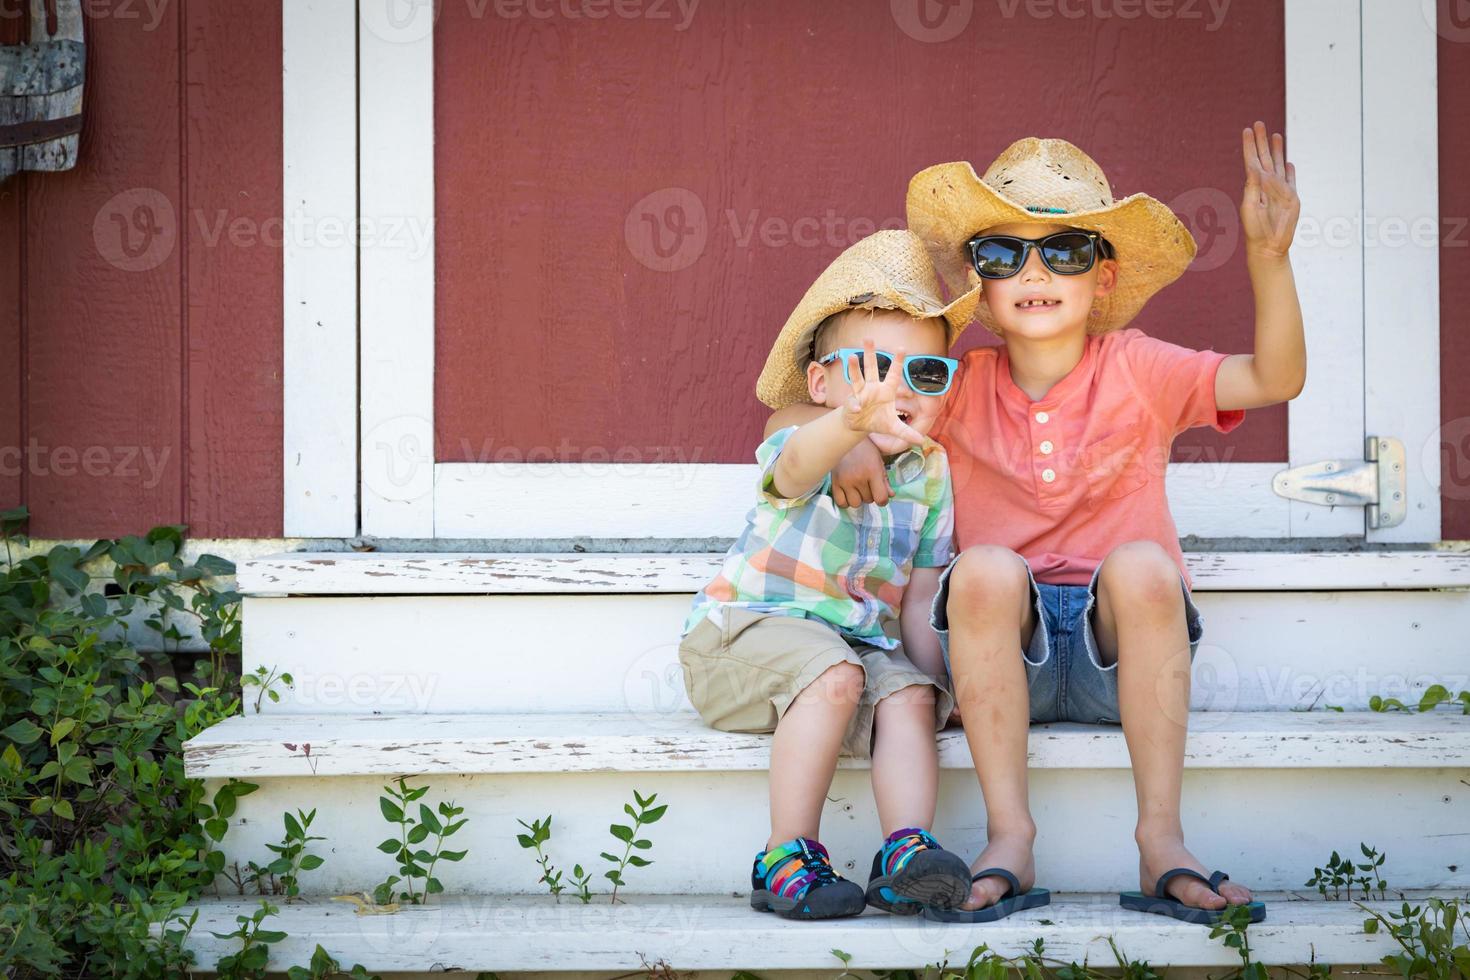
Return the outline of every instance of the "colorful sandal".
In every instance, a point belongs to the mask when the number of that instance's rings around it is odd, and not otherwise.
[[[772,912],[789,919],[822,919],[857,915],[866,908],[862,887],[838,874],[831,866],[828,852],[818,841],[808,838],[796,838],[757,855],[752,870],[751,907],[757,911]]]
[[[1208,909],[1188,905],[1167,894],[1165,888],[1169,880],[1177,876],[1192,877],[1206,883],[1211,890],[1219,895],[1219,884],[1230,877],[1218,869],[1208,878],[1190,868],[1180,867],[1164,872],[1156,883],[1154,896],[1148,896],[1139,891],[1120,892],[1119,904],[1126,909],[1170,916],[1185,921],[1198,924],[1213,924],[1219,921],[1224,910]],[[1266,905],[1259,901],[1248,902],[1251,922],[1263,921],[1266,917]]]
[[[947,909],[961,904],[970,892],[969,866],[958,856],[943,849],[927,831],[920,828],[906,828],[890,834],[874,857],[866,894],[867,904],[894,914],[917,915],[925,904]]]

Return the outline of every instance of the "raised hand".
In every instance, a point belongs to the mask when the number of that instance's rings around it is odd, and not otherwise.
[[[914,445],[923,443],[925,437],[900,419],[896,404],[900,386],[905,384],[903,367],[906,360],[906,353],[901,347],[894,352],[894,360],[884,378],[880,380],[874,341],[867,339],[864,343],[862,370],[858,370],[856,358],[849,358],[846,371],[851,378],[851,392],[842,409],[843,423],[851,430],[895,436]]]
[[[1253,127],[1242,130],[1242,147],[1246,178],[1240,210],[1240,216],[1247,252],[1274,257],[1285,257],[1293,240],[1301,205],[1297,194],[1295,167],[1285,159],[1283,136],[1274,132],[1268,141],[1264,122],[1257,120]]]

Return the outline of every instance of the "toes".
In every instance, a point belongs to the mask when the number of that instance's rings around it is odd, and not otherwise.
[[[1252,901],[1252,894],[1247,888],[1227,882],[1221,885],[1222,893],[1230,904],[1246,904]]]
[[[963,906],[966,910],[972,910],[987,907],[997,902],[1007,886],[1005,880],[997,876],[991,875],[977,880],[972,886],[970,897]]]
[[[1228,902],[1225,897],[1210,890],[1204,883],[1190,879],[1176,891],[1173,891],[1173,896],[1184,904],[1198,908],[1215,909],[1223,908]]]

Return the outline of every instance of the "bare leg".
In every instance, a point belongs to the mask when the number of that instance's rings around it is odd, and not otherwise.
[[[876,707],[875,730],[872,758],[872,785],[884,837],[897,830],[909,827],[932,828],[936,805],[938,774],[937,747],[935,736],[935,690],[930,685],[912,685],[899,690],[880,701]]]
[[[1140,877],[1143,893],[1150,895],[1160,873],[1183,865],[1209,876],[1209,870],[1185,847],[1180,810],[1190,688],[1190,659],[1184,600],[1178,568],[1171,556],[1154,541],[1135,541],[1119,546],[1107,555],[1098,574],[1094,629],[1103,666],[1117,663],[1120,716],[1133,768],[1138,814],[1135,836],[1140,852]],[[1250,890],[1231,881],[1222,882],[1220,896],[1199,880],[1175,877],[1167,885],[1168,894],[1186,904],[1211,910],[1251,901]]]
[[[772,741],[770,764],[770,796],[771,834],[765,849],[797,837],[817,838],[823,804],[832,781],[842,740],[863,692],[865,675],[860,665],[844,662],[828,668],[792,701],[778,723]]]
[[[947,612],[950,630],[949,649],[955,694],[983,795],[987,816],[987,846],[971,866],[972,872],[1001,865],[1018,876],[1023,892],[1035,883],[1033,845],[1037,829],[1029,810],[1027,768],[1029,697],[1022,654],[1037,623],[1024,561],[1008,548],[981,546],[965,550],[950,573]],[[962,908],[972,909],[994,904],[1008,887],[1004,879],[991,875],[977,881]]]

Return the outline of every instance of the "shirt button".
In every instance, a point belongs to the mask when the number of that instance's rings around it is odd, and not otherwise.
[[[1051,454],[1054,448],[1053,443],[1049,440],[1045,440],[1040,443],[1039,448],[1042,454]]]
[[[1034,419],[1039,423],[1046,423],[1049,419],[1049,414],[1044,411],[1039,411],[1035,413]]]
[[[1050,468],[1048,468],[1042,471],[1042,477],[1045,482],[1050,483],[1054,481],[1056,477],[1054,470]]]

